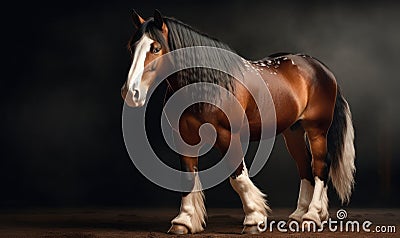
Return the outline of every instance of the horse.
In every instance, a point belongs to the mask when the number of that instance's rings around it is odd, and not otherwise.
[[[310,56],[302,54],[279,53],[257,61],[246,61],[253,67],[264,72],[261,76],[266,83],[273,99],[276,115],[276,135],[283,134],[287,149],[295,161],[300,179],[300,185],[296,209],[290,214],[288,220],[300,223],[313,222],[320,227],[329,218],[327,188],[330,180],[342,203],[348,203],[354,187],[355,164],[354,131],[349,105],[341,92],[334,75],[325,64]],[[156,9],[154,15],[146,20],[133,11],[133,20],[135,31],[128,45],[132,58],[132,62],[127,79],[121,90],[122,98],[129,107],[139,107],[145,104],[147,91],[155,84],[156,78],[152,72],[142,70],[148,65],[169,52],[195,46],[208,46],[233,51],[228,45],[174,18],[164,16]],[[211,123],[218,135],[214,145],[222,153],[226,152],[231,140],[235,142],[231,145],[241,148],[240,136],[241,124],[234,130],[229,124],[223,112],[212,107],[208,110],[186,110],[179,120],[180,134],[187,144],[196,145],[200,139],[197,133],[203,123]],[[248,172],[242,154],[241,161],[229,178],[230,183],[241,199],[245,215],[242,233],[251,234],[262,232],[260,225],[265,227],[266,218],[271,212],[264,193],[259,190],[249,178]],[[203,71],[203,77],[192,77],[188,74],[167,78],[168,88],[166,94],[170,94],[191,83],[210,81],[223,87],[232,92],[242,107],[248,120],[251,141],[261,140],[258,135],[262,126],[256,106],[246,87],[236,80],[211,71]],[[179,234],[198,233],[205,229],[206,210],[204,204],[204,195],[199,181],[196,177],[191,183],[193,190],[182,194],[179,214],[171,222],[170,234]],[[195,176],[198,164],[198,157],[181,155],[180,160],[182,171],[191,172]],[[269,73],[275,75],[274,79],[268,78]],[[205,69],[192,69],[192,72]]]

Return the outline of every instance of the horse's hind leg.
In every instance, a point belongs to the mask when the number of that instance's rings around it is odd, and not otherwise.
[[[303,124],[306,131],[310,146],[312,157],[312,173],[314,177],[314,181],[315,183],[313,195],[307,213],[302,217],[303,221],[311,221],[315,222],[317,226],[321,226],[322,221],[327,220],[329,215],[328,210],[327,183],[328,182],[329,168],[330,164],[329,163],[327,149],[327,135],[329,128],[330,124],[329,120],[320,120],[316,121],[308,121]]]
[[[305,140],[305,132],[299,121],[295,125],[283,132],[283,133],[288,151],[296,162],[296,163],[301,181],[296,210],[289,216],[289,221],[294,220],[301,223],[303,215],[307,213],[309,205],[311,201],[314,189],[313,184],[313,179],[311,165],[311,155],[307,147]]]

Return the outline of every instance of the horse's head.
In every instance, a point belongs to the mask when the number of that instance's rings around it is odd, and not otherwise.
[[[154,64],[148,65],[156,59],[168,52],[168,31],[167,26],[162,17],[159,11],[155,10],[154,17],[145,20],[142,18],[134,11],[133,16],[133,20],[136,31],[130,41],[128,47],[132,56],[132,64],[129,71],[128,77],[121,90],[122,97],[129,107],[138,107],[143,106],[146,100],[146,96],[149,89],[154,83],[156,76],[156,71],[159,64]]]

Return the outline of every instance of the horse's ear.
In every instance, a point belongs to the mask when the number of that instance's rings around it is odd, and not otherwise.
[[[138,29],[145,21],[142,17],[140,17],[138,13],[134,10],[133,11],[133,15],[132,17],[134,26]]]
[[[154,20],[156,27],[164,32],[168,31],[167,30],[167,28],[162,16],[160,12],[156,9],[154,12]]]

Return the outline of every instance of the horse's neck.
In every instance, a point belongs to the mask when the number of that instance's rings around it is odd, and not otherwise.
[[[179,87],[178,77],[177,79],[176,75],[173,75],[169,76],[166,80],[167,86],[167,90],[169,90],[173,92],[177,91],[178,90],[180,86]]]
[[[167,85],[166,89],[165,98],[165,103],[179,88],[178,80],[175,75],[170,75],[165,81]]]

